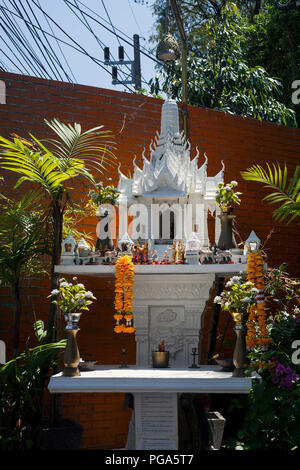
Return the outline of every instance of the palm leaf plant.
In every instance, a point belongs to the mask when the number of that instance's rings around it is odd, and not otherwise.
[[[0,450],[23,450],[32,449],[37,440],[43,418],[44,404],[45,384],[48,380],[53,368],[56,364],[60,354],[66,346],[66,339],[53,343],[45,343],[46,332],[44,330],[44,324],[41,320],[37,320],[34,324],[34,332],[38,343],[35,347],[30,346],[31,338],[27,339],[24,352],[18,355],[0,367]]]
[[[267,170],[259,165],[253,165],[252,167],[241,173],[242,177],[246,180],[259,182],[264,184],[269,189],[273,191],[262,199],[265,200],[270,204],[279,204],[281,205],[272,212],[275,220],[282,222],[289,218],[287,225],[300,216],[300,167],[298,164],[292,177],[288,178],[288,171],[285,163],[283,170],[278,162],[276,166],[273,162],[273,167],[266,162]]]
[[[64,124],[58,118],[45,122],[51,130],[55,133],[57,138],[44,141],[47,146],[30,133],[30,141],[24,140],[16,135],[12,141],[0,136],[0,167],[18,174],[20,176],[16,184],[17,188],[25,182],[29,182],[47,197],[48,205],[48,213],[52,221],[53,244],[51,256],[51,291],[58,288],[58,275],[55,271],[55,267],[59,262],[61,250],[63,223],[64,212],[71,198],[71,184],[74,178],[80,177],[91,184],[95,184],[91,171],[101,173],[107,166],[113,164],[115,157],[113,153],[114,145],[110,139],[111,135],[110,131],[106,131],[100,125],[84,132],[79,124]],[[56,322],[56,305],[51,303],[47,334],[48,341],[52,341],[57,339],[55,326]]]
[[[41,206],[41,197],[34,192],[30,191],[24,195],[20,201],[11,200],[3,196],[0,198],[0,274],[1,280],[10,286],[12,291],[14,309],[13,330],[13,355],[17,357],[19,350],[20,322],[22,309],[21,296],[21,281],[23,277],[27,277],[33,274],[46,272],[40,259],[40,256],[50,251],[51,240],[48,239],[48,235],[47,224]]]

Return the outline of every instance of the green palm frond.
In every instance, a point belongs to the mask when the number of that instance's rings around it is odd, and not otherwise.
[[[290,218],[287,224],[291,223],[296,217],[300,216],[300,167],[298,164],[292,177],[288,181],[288,173],[286,163],[282,169],[278,161],[276,166],[273,162],[272,167],[266,162],[267,170],[259,165],[254,165],[241,174],[244,179],[247,180],[263,183],[264,186],[274,191],[263,198],[265,200],[270,204],[280,204],[280,207],[274,210],[273,215],[275,219],[281,222],[290,217]]]
[[[42,152],[33,151],[20,140],[16,138],[12,141],[0,136],[0,146],[3,150],[0,150],[0,167],[14,172],[15,173],[22,175],[16,183],[16,187],[20,186],[25,181],[29,181],[37,184],[41,187],[51,196],[55,194],[63,182],[76,175],[76,169],[70,169],[67,173],[61,170],[60,162],[58,158],[46,149]]]
[[[55,152],[61,163],[62,169],[67,170],[74,162],[83,161],[86,167],[102,173],[106,165],[111,165],[116,158],[112,150],[115,148],[114,143],[110,140],[106,140],[112,137],[110,131],[104,131],[102,126],[98,126],[83,132],[80,124],[75,123],[66,125],[58,119],[54,119],[50,121],[45,120],[46,124],[56,133],[60,140],[50,139],[47,141],[54,146]]]

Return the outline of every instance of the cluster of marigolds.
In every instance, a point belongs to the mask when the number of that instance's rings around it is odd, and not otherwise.
[[[136,330],[132,325],[133,316],[132,311],[133,294],[134,274],[134,266],[130,256],[126,255],[119,258],[116,264],[115,280],[115,308],[116,312],[113,317],[116,321],[116,325],[114,329],[115,333],[132,333]]]
[[[246,343],[249,348],[253,348],[257,345],[262,346],[267,346],[271,341],[267,331],[267,316],[265,308],[264,287],[264,264],[263,259],[259,251],[255,252],[250,252],[248,256],[247,273],[248,280],[258,289],[256,300],[256,304],[252,305],[249,312],[247,327]]]

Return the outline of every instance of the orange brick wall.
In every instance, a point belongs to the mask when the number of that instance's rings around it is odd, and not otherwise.
[[[200,152],[200,163],[204,160],[203,155],[205,151],[208,158],[208,175],[212,176],[221,170],[221,159],[225,164],[225,181],[238,180],[243,202],[235,211],[236,219],[237,241],[245,240],[253,228],[265,245],[269,265],[275,267],[287,261],[289,273],[299,276],[299,237],[296,222],[287,227],[273,221],[271,208],[261,200],[268,192],[260,185],[243,181],[239,173],[256,163],[275,162],[286,162],[291,175],[299,159],[300,130],[202,108],[189,106],[189,132],[192,158],[196,153],[196,145]],[[7,103],[0,106],[0,133],[4,136],[15,133],[26,137],[29,131],[39,138],[49,137],[49,131],[43,120],[58,117],[64,122],[78,122],[86,129],[102,124],[114,134],[117,147],[116,154],[124,174],[133,173],[132,160],[136,154],[136,163],[142,167],[142,154],[144,146],[148,157],[149,145],[160,125],[161,100],[147,97],[98,88],[64,83],[0,72],[0,80],[6,81]],[[89,312],[82,315],[78,342],[82,357],[95,359],[100,364],[118,364],[121,360],[121,348],[126,346],[128,353],[128,362],[133,364],[135,360],[135,344],[134,337],[113,334],[113,295],[114,283],[112,279],[81,278],[81,280],[98,299]],[[130,411],[121,411],[124,394],[114,394],[75,394],[63,395],[63,413],[65,417],[74,418],[84,426],[83,447],[88,449],[121,447],[125,445]],[[47,297],[50,288],[48,279],[34,278],[23,282],[22,348],[28,335],[32,336],[33,312],[47,323],[49,304]],[[9,358],[11,354],[12,319],[11,296],[8,288],[1,288],[0,293],[0,338],[6,341]],[[201,348],[201,360],[205,363],[213,306],[211,298],[204,319],[204,327]],[[5,194],[14,194],[13,187],[16,178],[8,172],[5,176],[5,185],[2,189]],[[217,351],[228,317],[222,313],[216,349]],[[86,219],[84,229],[88,232],[95,233],[95,219]],[[85,197],[84,187],[76,185],[76,198]],[[112,176],[114,184],[118,181],[117,167],[106,176]],[[232,351],[227,347],[221,352],[225,355]],[[232,329],[229,324],[228,337],[232,339]],[[210,235],[214,231],[210,222]],[[272,236],[266,240],[272,229]]]

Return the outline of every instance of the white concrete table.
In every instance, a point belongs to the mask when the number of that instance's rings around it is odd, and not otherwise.
[[[253,377],[241,378],[233,378],[231,372],[223,372],[219,366],[201,366],[197,369],[190,369],[186,367],[178,368],[157,369],[150,367],[141,367],[131,366],[127,368],[121,368],[117,366],[97,366],[94,371],[81,372],[80,377],[64,377],[61,373],[51,377],[48,387],[51,393],[133,393],[134,397],[135,421],[135,447],[138,451],[142,449],[153,450],[178,449],[178,393],[248,393],[252,385]]]

